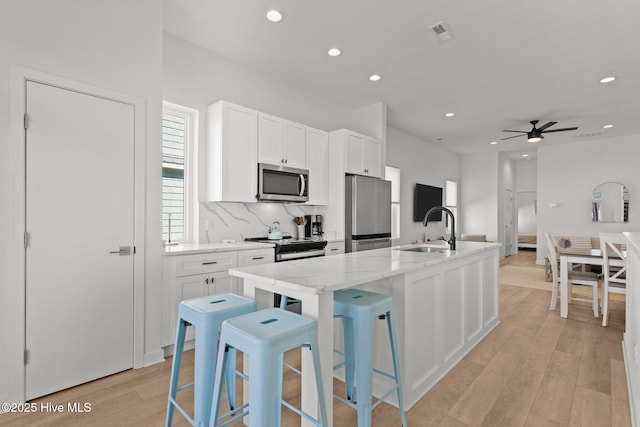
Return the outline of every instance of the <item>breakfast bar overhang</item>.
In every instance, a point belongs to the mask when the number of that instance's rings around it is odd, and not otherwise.
[[[494,328],[499,324],[497,299],[498,289],[499,244],[462,241],[453,252],[448,247],[435,244],[420,244],[358,252],[282,263],[267,264],[228,270],[230,274],[243,279],[244,295],[256,300],[259,308],[267,308],[273,305],[272,293],[280,293],[301,300],[302,314],[317,319],[322,372],[327,402],[332,402],[332,384],[334,357],[336,362],[341,360],[333,351],[334,347],[341,347],[341,331],[333,317],[333,293],[339,289],[358,287],[393,297],[394,319],[397,331],[405,409],[409,409]],[[317,415],[317,400],[310,352],[302,351],[302,409],[311,415]],[[376,329],[374,367],[391,372],[391,360],[384,322]],[[374,395],[379,396],[391,386],[384,377],[374,376]],[[332,421],[332,405],[328,405],[328,419]],[[304,418],[301,425],[308,425]]]

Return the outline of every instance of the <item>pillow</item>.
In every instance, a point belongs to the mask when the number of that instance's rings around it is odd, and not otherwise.
[[[571,246],[571,242],[570,240],[565,238],[561,238],[558,243],[558,246],[562,248],[568,248]]]
[[[570,246],[571,248],[582,249],[592,249],[592,245],[591,238],[589,237],[569,237],[570,242]]]

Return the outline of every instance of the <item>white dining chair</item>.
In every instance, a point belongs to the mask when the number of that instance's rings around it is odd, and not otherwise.
[[[598,282],[598,275],[592,272],[570,271],[568,278],[570,285],[576,285],[592,286],[592,304],[594,317],[599,317]],[[551,267],[553,284],[551,301],[550,306],[550,310],[555,310],[559,291],[560,278],[558,269],[557,256],[553,238],[549,232],[543,233],[548,250],[549,263]],[[571,286],[569,290],[568,300],[571,301]]]
[[[625,243],[625,237],[620,233],[604,233],[599,233],[603,260],[603,267],[602,271],[603,275],[602,308],[603,318],[602,325],[606,327],[608,325],[609,303],[609,293],[626,294],[626,258],[622,249]],[[611,267],[610,262],[611,257],[619,258],[623,260],[625,265],[621,267]]]

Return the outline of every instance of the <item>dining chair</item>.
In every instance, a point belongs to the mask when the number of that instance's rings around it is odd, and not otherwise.
[[[601,232],[599,234],[603,260],[603,275],[602,308],[603,318],[602,325],[606,327],[608,325],[609,303],[609,293],[626,294],[626,258],[622,249],[625,242],[624,236],[620,233],[607,233]],[[623,267],[612,267],[610,264],[610,257],[621,258],[625,263]]]
[[[594,317],[599,317],[598,282],[598,275],[591,272],[573,271],[569,271],[568,276],[569,284],[574,285],[592,286],[592,304]],[[548,250],[549,263],[551,267],[553,284],[551,301],[550,306],[550,310],[555,310],[559,291],[560,278],[557,260],[557,256],[555,247],[554,240],[549,232],[543,233]],[[568,301],[571,301],[571,285],[569,289]]]

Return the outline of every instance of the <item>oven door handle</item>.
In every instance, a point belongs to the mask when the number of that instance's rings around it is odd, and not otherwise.
[[[299,187],[300,189],[299,196],[303,196],[306,188],[306,184],[305,182],[304,175],[302,174],[299,175],[299,180],[300,184]]]
[[[319,250],[315,250],[300,252],[282,253],[278,254],[278,261],[284,261],[297,259],[301,259],[320,256],[325,256],[325,250],[320,248]]]

